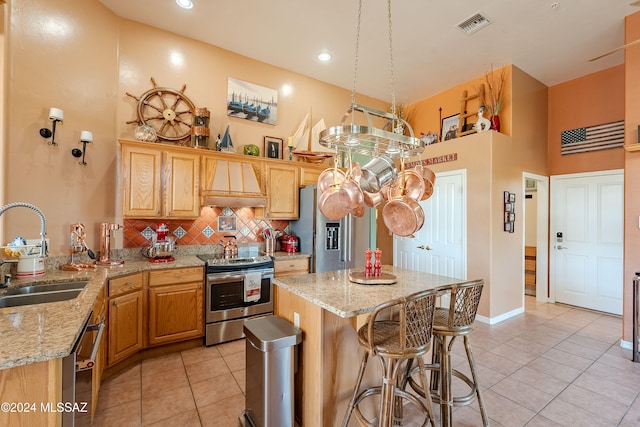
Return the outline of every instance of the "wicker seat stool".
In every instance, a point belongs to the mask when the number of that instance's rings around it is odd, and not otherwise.
[[[441,426],[452,426],[452,410],[454,406],[460,406],[469,405],[477,398],[482,420],[483,426],[490,426],[478,380],[476,367],[468,337],[472,330],[484,282],[480,280],[460,285],[453,285],[447,293],[450,297],[449,308],[436,308],[435,313],[433,331],[433,344],[432,363],[426,364],[424,368],[431,371],[431,383],[430,394],[434,402],[441,406]],[[459,336],[463,337],[465,350],[471,373],[471,378],[451,366],[451,349],[455,340]],[[468,394],[461,396],[452,396],[452,376],[461,379],[471,389]],[[425,396],[424,388],[414,380],[413,376],[419,369],[414,367],[409,373],[408,381],[412,389],[422,396]]]
[[[353,394],[342,425],[344,427],[348,425],[351,415],[354,414],[360,425],[369,426],[390,427],[402,417],[402,405],[405,400],[417,407],[425,416],[424,427],[429,423],[435,424],[431,399],[428,394],[424,399],[397,386],[406,378],[407,361],[415,361],[421,368],[425,365],[421,356],[427,353],[430,347],[435,307],[436,291],[427,290],[390,301],[376,307],[365,325],[358,330],[359,345],[365,350]],[[383,366],[382,385],[367,388],[359,392],[369,355],[377,357]],[[381,394],[378,415],[378,421],[375,425],[363,415],[359,406],[364,399],[375,394]],[[419,368],[420,384],[427,388],[427,378],[425,369]],[[387,318],[387,314],[398,312],[398,320],[375,320],[379,318]]]

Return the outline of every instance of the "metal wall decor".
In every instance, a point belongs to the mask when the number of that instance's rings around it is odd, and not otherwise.
[[[507,232],[513,233],[515,230],[514,226],[515,222],[515,203],[516,197],[514,193],[510,193],[506,190],[504,193],[504,231]]]

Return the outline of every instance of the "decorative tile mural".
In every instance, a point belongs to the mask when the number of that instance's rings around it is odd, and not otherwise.
[[[239,243],[247,243],[263,241],[260,232],[267,227],[284,232],[290,221],[282,220],[267,220],[255,219],[255,213],[253,208],[236,208],[204,207],[201,211],[201,216],[194,220],[168,220],[124,219],[123,248],[132,248],[145,246],[160,222],[164,222],[168,225],[171,235],[175,237],[178,245],[200,245],[217,244],[223,241],[224,236],[235,236]],[[218,216],[236,217],[236,231],[218,231]]]

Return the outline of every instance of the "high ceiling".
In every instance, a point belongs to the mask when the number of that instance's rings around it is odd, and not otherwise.
[[[548,86],[553,85],[620,64],[624,58],[622,50],[592,63],[587,60],[624,44],[624,17],[640,10],[630,4],[631,0],[396,0],[391,5],[394,86],[397,102],[411,103],[482,75],[491,68],[513,64]],[[180,9],[174,0],[99,0],[119,16],[196,39],[271,64],[351,90],[354,82],[354,70],[358,0],[307,0],[245,1],[193,0],[195,6],[189,10]],[[391,102],[391,83],[387,5],[385,0],[363,1],[362,7],[356,87],[357,92]],[[491,24],[469,36],[456,26],[478,12],[491,20]],[[328,63],[320,63],[315,56],[322,51],[330,52],[334,58]],[[640,49],[639,44],[630,49]]]

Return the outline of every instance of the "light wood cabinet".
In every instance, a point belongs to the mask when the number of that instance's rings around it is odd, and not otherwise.
[[[294,220],[299,218],[299,168],[288,164],[266,164],[264,177],[265,181],[267,200],[267,206],[264,208],[256,208],[256,216],[268,219],[289,219]]]
[[[292,259],[276,259],[274,262],[274,276],[277,277],[309,273],[309,258],[294,258]]]
[[[306,165],[300,167],[300,187],[317,184],[319,176],[328,166],[320,166],[316,165],[314,166]]]
[[[203,283],[204,273],[201,267],[195,268],[174,269],[149,272],[148,304],[149,308],[148,343],[150,346],[174,342],[204,336],[204,308],[203,303],[204,287]]]
[[[132,275],[110,280],[109,285],[108,330],[108,365],[110,366],[141,350],[144,346],[143,323],[144,319],[143,308],[144,310],[143,272]]]
[[[123,217],[144,218],[182,218],[189,219],[198,217],[200,213],[199,189],[200,157],[199,153],[191,153],[184,149],[173,149],[156,145],[148,147],[138,142],[131,142],[121,141],[121,163],[123,182]]]

